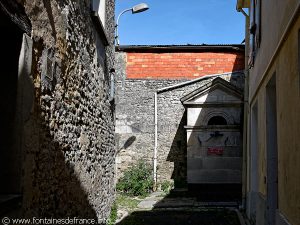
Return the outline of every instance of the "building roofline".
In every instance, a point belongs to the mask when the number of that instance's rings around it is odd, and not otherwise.
[[[116,46],[116,51],[121,52],[205,52],[209,51],[214,52],[244,52],[245,48],[245,44],[219,44],[209,45],[205,44],[199,45],[192,45],[189,44],[185,45],[124,45]]]
[[[234,85],[233,85],[229,82],[221,78],[219,77],[221,76],[217,76],[216,78],[196,89],[182,97],[180,100],[183,104],[184,104],[191,101],[189,100],[195,98],[195,96],[198,96],[202,93],[212,88],[220,85],[231,91],[231,93],[240,98],[241,100],[243,97],[243,95],[241,90]]]
[[[178,83],[174,85],[169,86],[157,89],[156,88],[156,92],[159,94],[160,93],[182,87],[188,85],[201,81],[207,80],[213,78],[220,77],[228,75],[230,75],[234,76],[242,74],[244,75],[244,71],[233,71],[235,72],[231,72],[216,74],[214,74],[202,76],[198,78],[196,78],[192,80],[184,81],[180,83]]]

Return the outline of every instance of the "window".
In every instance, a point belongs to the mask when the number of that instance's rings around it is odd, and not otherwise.
[[[259,136],[258,121],[258,105],[257,100],[251,110],[251,115],[250,136],[250,151],[248,152],[250,159],[250,161],[248,165],[248,169],[250,176],[248,177],[249,181],[250,188],[249,192],[252,194],[249,194],[249,204],[250,204],[247,210],[249,210],[249,218],[252,218],[255,222],[256,214],[256,205],[258,200],[256,195],[258,191],[259,178],[258,157],[258,140]]]
[[[260,45],[261,37],[261,0],[251,0],[250,11],[250,25],[249,32],[250,30],[249,50],[250,54],[249,55],[249,59],[248,64],[251,68],[253,65],[256,52]]]
[[[267,197],[266,201],[267,207],[266,216],[267,220],[267,224],[275,224],[276,213],[278,208],[278,160],[277,123],[277,109],[276,86],[276,73],[274,73],[272,77],[268,83],[266,87],[266,97],[265,101],[266,107],[266,155],[267,163],[266,161],[267,177],[266,175],[267,181]]]
[[[209,125],[227,125],[227,122],[225,118],[221,116],[213,116],[213,117],[209,119],[208,124]]]
[[[255,0],[255,22],[256,26],[255,39],[255,47],[256,49],[260,47],[261,35],[261,0]]]

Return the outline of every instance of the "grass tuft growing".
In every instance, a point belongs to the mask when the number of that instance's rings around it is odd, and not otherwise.
[[[141,161],[140,160],[137,164],[130,167],[124,172],[124,176],[118,182],[116,187],[118,191],[129,196],[146,196],[152,191],[153,183],[152,174],[152,170],[151,165]]]

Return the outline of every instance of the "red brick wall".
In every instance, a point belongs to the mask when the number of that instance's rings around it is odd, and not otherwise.
[[[202,52],[198,53],[129,53],[127,55],[127,78],[130,79],[192,79],[206,75],[223,73],[228,72],[239,71],[244,69],[244,56],[243,52],[223,53]]]

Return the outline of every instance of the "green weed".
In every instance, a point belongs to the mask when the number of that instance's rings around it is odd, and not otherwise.
[[[124,172],[124,176],[120,179],[116,186],[117,190],[120,192],[125,194],[129,196],[144,196],[148,195],[151,191],[153,186],[152,171],[151,165],[148,164],[141,161],[135,165],[129,168]]]

